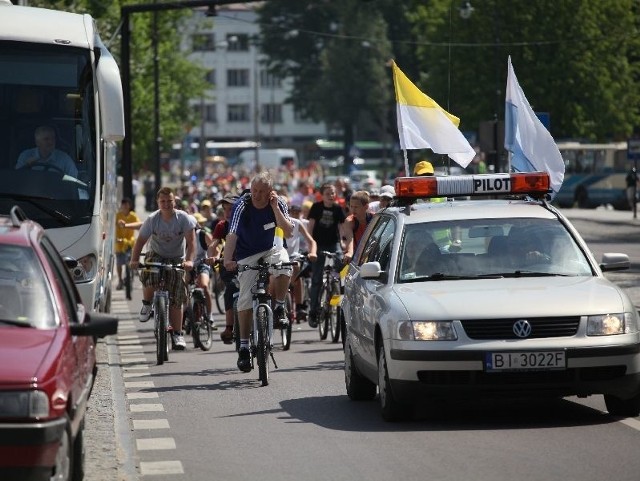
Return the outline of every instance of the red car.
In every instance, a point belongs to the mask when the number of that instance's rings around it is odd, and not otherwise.
[[[75,261],[63,260],[41,226],[27,219],[19,209],[14,207],[10,217],[0,215],[0,479],[11,480],[53,479],[60,480],[80,480],[83,476],[84,452],[83,441],[84,419],[96,372],[95,342],[97,338],[117,333],[117,317],[87,312],[68,271]]]

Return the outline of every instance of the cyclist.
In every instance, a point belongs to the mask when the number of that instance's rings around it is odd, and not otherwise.
[[[124,266],[128,263],[132,248],[135,242],[135,235],[134,228],[138,228],[140,221],[136,213],[132,208],[132,201],[128,198],[123,198],[121,202],[120,208],[116,214],[116,247],[115,245],[118,282],[116,289],[121,291],[124,287],[123,278],[123,272]],[[133,225],[135,227],[126,227],[127,224]]]
[[[344,233],[346,234],[343,238],[343,247],[345,254],[345,258],[351,259],[364,232],[368,224],[373,217],[372,213],[368,212],[369,202],[369,194],[365,191],[357,191],[350,197],[349,206],[351,213],[346,217]]]
[[[317,315],[319,303],[319,295],[323,277],[324,259],[323,251],[332,252],[340,252],[340,239],[347,234],[341,235],[346,217],[343,209],[336,201],[336,187],[330,183],[326,183],[321,186],[322,199],[311,206],[308,217],[309,223],[309,231],[317,244],[318,254],[317,262],[312,264],[312,276],[310,298],[311,305],[308,320],[309,325],[313,328],[318,326]],[[351,258],[345,258],[345,262],[349,262]]]
[[[311,236],[306,228],[307,220],[299,218],[301,207],[293,203],[290,207],[290,214],[293,225],[292,237],[287,238],[287,251],[291,260],[295,259],[302,252],[307,252],[307,257],[310,262],[315,262],[317,258],[317,245],[315,241]],[[293,295],[296,306],[296,316],[298,320],[306,316],[308,307],[302,297],[302,280],[298,275],[300,272],[300,266],[296,264],[293,268],[293,273],[291,278],[293,283]]]
[[[196,252],[194,262],[194,270],[190,273],[193,280],[195,276],[195,284],[196,288],[202,288],[204,293],[207,310],[209,314],[209,320],[213,330],[217,330],[213,323],[212,302],[211,294],[209,289],[209,285],[211,274],[211,266],[206,262],[208,246],[213,240],[210,229],[206,226],[207,220],[201,213],[197,212],[192,214],[198,223],[195,230],[196,244]]]
[[[223,255],[225,268],[229,271],[235,271],[238,265],[256,265],[261,258],[271,263],[285,262],[289,260],[286,248],[274,248],[275,229],[279,226],[283,231],[285,239],[291,236],[293,225],[288,213],[287,205],[284,199],[279,197],[273,189],[273,179],[267,171],[259,172],[251,181],[249,193],[243,194],[234,206]],[[252,294],[251,289],[259,273],[254,270],[247,270],[238,273],[239,295],[237,300],[238,316],[240,327],[240,347],[237,365],[242,372],[251,371],[251,354],[249,348],[249,341],[252,319]],[[273,269],[276,306],[274,310],[274,319],[281,323],[288,322],[285,310],[285,299],[291,274],[291,267],[277,270]]]
[[[196,221],[194,217],[183,211],[176,209],[174,192],[171,188],[163,187],[158,192],[156,198],[159,209],[151,213],[142,225],[132,251],[132,255],[130,264],[132,269],[137,269],[142,248],[149,242],[145,262],[160,262],[181,263],[186,272],[193,269],[193,261],[195,254],[195,233]],[[187,299],[184,275],[174,270],[167,272],[166,283],[170,298],[169,320],[173,330],[172,334],[174,347],[178,350],[184,350],[186,346],[182,330],[183,306]],[[143,271],[140,275],[143,286],[143,303],[139,318],[142,323],[148,321],[152,313],[152,308],[151,304],[158,279],[158,274]]]
[[[208,257],[206,261],[211,265],[220,259],[220,255],[223,249],[224,243],[229,230],[230,222],[233,206],[239,197],[236,195],[229,193],[220,201],[223,209],[223,218],[216,223],[212,236],[212,241],[209,245],[207,253]],[[220,278],[225,284],[224,302],[225,306],[225,330],[220,333],[221,340],[226,344],[231,344],[233,341],[233,325],[234,321],[233,308],[234,294],[239,291],[235,279],[235,272],[228,272],[222,263],[219,267]]]

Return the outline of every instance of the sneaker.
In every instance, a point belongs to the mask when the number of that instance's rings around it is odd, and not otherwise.
[[[313,328],[317,328],[318,326],[317,313],[313,312],[310,312],[308,316],[308,322],[309,326]]]
[[[243,372],[249,372],[252,370],[251,359],[251,355],[249,349],[245,348],[241,348],[239,351],[239,355],[238,359],[237,364],[238,369]]]
[[[284,306],[277,306],[274,311],[274,328],[282,328],[288,324],[288,319],[286,309]]]
[[[140,322],[147,322],[150,318],[152,314],[152,308],[151,304],[143,304],[142,308],[140,312],[139,317]]]
[[[209,323],[211,326],[212,331],[217,331],[218,329],[218,328],[215,323],[212,317],[211,319],[210,317],[209,322]]]
[[[233,328],[229,326],[227,326],[224,331],[220,332],[220,337],[223,343],[226,344],[232,344],[233,342]]]
[[[116,290],[123,290],[124,286],[123,282],[124,281],[120,280],[117,285]]]
[[[305,305],[299,305],[296,309],[296,323],[307,320],[308,313]]]
[[[186,348],[186,343],[183,334],[179,332],[173,332],[172,335],[173,341],[173,345],[175,350],[185,350]]]

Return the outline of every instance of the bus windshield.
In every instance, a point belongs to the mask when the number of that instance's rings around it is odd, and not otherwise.
[[[65,227],[90,223],[95,199],[94,187],[98,181],[96,172],[94,90],[90,50],[54,45],[30,44],[22,42],[0,41],[0,96],[2,107],[0,114],[0,214],[8,214],[12,206],[19,205],[29,218],[38,222],[45,228]]]

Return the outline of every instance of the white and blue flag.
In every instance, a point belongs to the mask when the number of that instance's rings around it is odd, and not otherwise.
[[[505,108],[505,139],[504,147],[511,153],[510,162],[512,169],[519,172],[526,172],[541,171],[550,173],[551,198],[555,197],[561,186],[564,178],[565,166],[559,150],[553,138],[532,109],[519,84],[513,69],[510,55],[508,61],[508,73]]]

